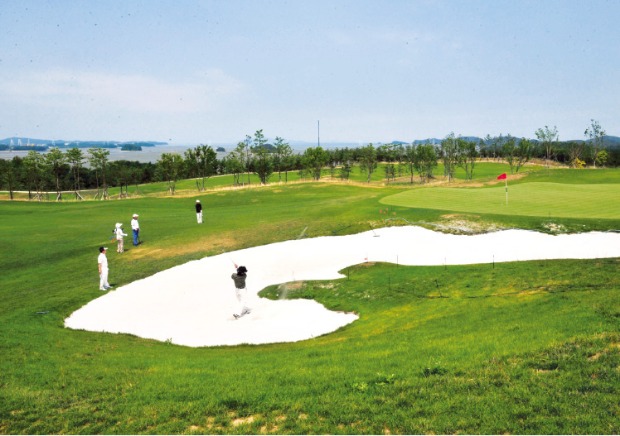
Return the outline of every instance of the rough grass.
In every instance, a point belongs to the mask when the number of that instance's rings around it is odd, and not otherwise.
[[[619,259],[530,262],[454,267],[405,267],[386,264],[363,264],[345,269],[345,279],[327,282],[305,282],[263,291],[270,298],[314,298],[335,310],[356,310],[361,319],[334,333],[300,343],[192,349],[130,336],[74,331],[62,328],[65,317],[99,295],[96,271],[97,246],[109,243],[114,222],[123,222],[127,229],[132,212],[140,213],[143,245],[135,249],[129,242],[125,254],[109,253],[112,283],[121,285],[196,258],[241,248],[295,238],[354,233],[374,226],[416,223],[431,227],[517,227],[549,230],[550,223],[567,231],[618,228],[620,218],[573,218],[508,215],[435,209],[433,205],[386,207],[380,199],[410,189],[406,186],[367,186],[321,183],[236,190],[216,190],[180,198],[144,197],[126,200],[53,203],[0,201],[0,272],[0,433],[13,434],[163,434],[301,434],[500,433],[541,434],[616,434],[620,432],[619,385],[620,350]],[[569,183],[578,186],[610,183],[610,174],[544,171],[524,176],[519,183]],[[488,190],[500,166],[481,167],[480,187],[468,191]],[[205,209],[205,225],[195,224],[194,198],[201,198]]]

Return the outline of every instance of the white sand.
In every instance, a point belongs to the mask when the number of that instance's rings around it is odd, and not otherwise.
[[[269,300],[256,297],[257,292],[269,285],[302,280],[333,279],[343,277],[337,272],[348,266],[366,262],[380,261],[410,265],[451,265],[546,259],[575,259],[620,257],[620,233],[596,232],[556,236],[521,230],[510,230],[471,236],[442,234],[418,227],[411,226],[386,228],[354,235],[295,240],[246,249],[206,258],[169,269],[104,294],[73,313],[65,322],[67,328],[116,333],[126,333],[192,347],[246,344],[257,344],[300,341],[329,333],[356,320],[356,314],[330,311],[317,302],[308,300]],[[248,286],[252,313],[236,321],[232,315],[238,307],[231,275],[234,271],[233,262],[248,267]]]

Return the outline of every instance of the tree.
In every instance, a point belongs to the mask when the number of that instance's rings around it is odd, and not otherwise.
[[[197,191],[201,191],[198,179],[198,172],[199,174],[198,165],[197,152],[195,148],[193,149],[189,149],[185,150],[184,155],[184,161],[186,169],[186,173],[189,178],[194,178],[196,183]]]
[[[387,184],[389,184],[391,180],[395,180],[396,173],[396,169],[394,164],[392,163],[386,163],[384,167],[384,171]]]
[[[377,167],[377,152],[375,148],[372,143],[370,143],[362,148],[358,151],[360,152],[358,160],[360,165],[360,169],[367,174],[367,183],[371,182],[371,178],[373,173]]]
[[[406,146],[404,152],[404,158],[407,165],[410,176],[410,183],[413,184],[413,179],[415,171],[416,155],[417,157],[416,151],[416,147],[413,143]]]
[[[171,195],[175,195],[176,182],[181,175],[183,166],[183,159],[181,155],[177,153],[163,153],[157,163],[162,179],[168,181],[169,191]]]
[[[566,149],[568,156],[569,166],[576,168],[581,166],[581,162],[583,162],[582,157],[584,152],[585,146],[585,141],[571,141],[566,144]]]
[[[65,156],[58,147],[51,147],[45,157],[45,163],[50,170],[54,176],[56,192],[57,193],[56,198],[57,201],[62,200],[62,191],[60,181],[61,174],[66,160]]]
[[[80,173],[84,160],[84,156],[82,150],[78,148],[70,148],[65,152],[66,160],[70,164],[73,177],[73,186],[75,194],[76,199],[83,199],[80,193]]]
[[[266,147],[267,143],[267,140],[263,134],[263,130],[261,129],[255,132],[253,140],[252,139],[253,145],[252,150],[254,157],[254,172],[258,175],[259,179],[263,185],[267,184],[270,177],[273,172],[273,160],[269,148]]]
[[[0,187],[6,186],[6,187],[9,192],[9,196],[10,200],[14,200],[14,193],[15,187],[17,183],[17,162],[16,157],[12,160],[0,159]]]
[[[438,159],[436,147],[429,143],[418,145],[415,149],[414,166],[420,177],[423,183],[433,178],[433,169],[438,165],[437,161]]]
[[[481,150],[481,154],[487,158],[498,159],[501,155],[501,148],[502,142],[501,140],[502,136],[496,137],[492,137],[488,133],[483,140],[482,144],[483,146],[483,150]]]
[[[304,169],[308,170],[312,176],[313,180],[319,180],[321,176],[321,172],[323,167],[327,164],[329,157],[328,153],[320,146],[315,147],[310,147],[306,149],[304,153],[302,158],[303,164]]]
[[[130,173],[130,177],[131,183],[135,184],[135,191],[138,196],[139,194],[139,183],[141,182],[144,175],[146,171],[145,167],[143,165],[139,165],[132,168]],[[154,165],[151,163],[149,163],[150,166]]]
[[[238,143],[235,150],[236,156],[243,169],[242,171],[247,173],[247,180],[248,186],[250,183],[250,175],[251,151],[251,145],[253,141],[249,135],[246,135],[245,140]]]
[[[110,175],[119,187],[120,189],[119,198],[129,197],[128,188],[129,184],[132,182],[134,173],[132,169],[132,162],[125,160],[118,160],[120,161],[111,162],[110,167]]]
[[[457,139],[452,131],[441,143],[441,156],[444,166],[444,176],[448,176],[448,181],[450,181],[454,178],[454,174],[460,158],[459,150],[457,140]]]
[[[511,174],[515,173],[514,172],[514,168],[516,159],[516,139],[509,134],[504,140],[502,146],[502,154],[504,158],[508,163],[510,167]]]
[[[507,135],[502,148],[505,160],[507,161],[510,166],[510,170],[511,174],[518,172],[522,165],[530,160],[533,148],[531,141],[524,138],[518,140],[510,135]]]
[[[607,150],[603,149],[598,152],[598,153],[595,160],[595,165],[597,164],[600,166],[604,166],[608,160],[609,156]]]
[[[516,150],[516,172],[518,172],[522,166],[530,160],[532,154],[533,148],[532,142],[528,139],[522,137],[518,144]]]
[[[396,176],[396,167],[394,162],[398,161],[399,156],[397,146],[397,145],[392,143],[388,144],[382,145],[377,148],[377,159],[386,162],[384,169],[386,180],[389,185],[390,180],[395,180]]]
[[[537,129],[535,133],[537,138],[541,143],[545,150],[545,161],[547,168],[549,164],[549,161],[552,157],[559,138],[559,137],[556,125],[551,130],[547,125],[546,127]]]
[[[461,138],[457,139],[458,154],[460,158],[458,161],[458,165],[462,167],[465,171],[467,180],[472,180],[473,178],[474,167],[479,156],[476,143],[472,141],[468,141]]]
[[[350,175],[352,171],[352,154],[350,150],[346,149],[342,151],[340,158],[341,163],[339,173],[340,178],[343,180],[349,180]]]
[[[252,139],[253,147],[253,151],[256,149],[265,148],[266,144],[267,144],[267,140],[264,135],[262,129],[255,131],[254,138]]]
[[[196,187],[199,192],[206,190],[205,181],[217,172],[217,154],[211,146],[202,144],[192,149],[186,150],[184,154],[185,158],[184,161],[189,177],[196,178]]]
[[[404,169],[406,172],[407,166],[405,160],[405,149],[403,144],[394,144],[393,149],[394,157],[397,163],[397,176],[400,178],[403,174]]]
[[[273,172],[273,163],[271,154],[264,148],[258,148],[254,153],[255,158],[254,161],[254,171],[259,178],[261,184],[266,185]]]
[[[327,154],[328,154],[327,165],[329,169],[330,176],[332,179],[335,178],[336,172],[336,170],[339,164],[338,155],[334,150],[326,150]]]
[[[280,137],[276,137],[274,143],[275,147],[274,164],[275,167],[278,172],[278,181],[281,181],[281,172],[284,171],[285,173],[285,182],[289,181],[288,180],[288,172],[291,168],[291,162],[292,150],[291,146]]]
[[[245,168],[245,146],[243,142],[237,144],[237,148],[224,158],[224,167],[227,173],[233,175],[233,184],[236,186],[241,184],[240,178]]]
[[[40,201],[42,200],[42,192],[43,178],[44,164],[42,155],[34,150],[30,150],[24,159],[25,175],[27,180],[29,195],[29,199],[33,199],[32,190],[36,191],[34,197]]]
[[[603,148],[604,137],[606,133],[600,125],[598,121],[591,119],[591,125],[585,130],[584,135],[589,138],[590,144],[593,151],[592,155],[594,167],[596,168],[596,164],[600,150]]]
[[[108,159],[110,152],[109,150],[101,148],[91,148],[88,150],[89,156],[88,160],[91,166],[96,172],[97,192],[95,198],[101,197],[101,199],[109,199],[106,177],[106,174]],[[102,180],[102,184],[101,186],[102,190],[100,193],[99,174],[101,174]]]

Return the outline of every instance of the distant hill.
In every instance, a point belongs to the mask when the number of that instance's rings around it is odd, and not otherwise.
[[[614,148],[620,147],[620,137],[607,135],[603,137],[603,142],[605,147]]]

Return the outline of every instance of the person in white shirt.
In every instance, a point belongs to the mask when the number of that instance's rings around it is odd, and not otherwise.
[[[139,226],[138,219],[139,215],[138,214],[134,214],[131,221],[131,224],[133,236],[133,245],[135,246],[139,245],[139,232],[140,228]]]
[[[123,237],[128,235],[123,232],[122,225],[122,223],[116,223],[115,234],[116,234],[117,244],[117,252],[119,253],[123,253],[124,251],[124,242]]]
[[[100,253],[98,257],[98,267],[100,279],[100,285],[99,289],[102,291],[105,291],[111,288],[108,282],[108,277],[109,271],[108,266],[108,262],[106,254],[107,247],[100,247],[99,250]]]

